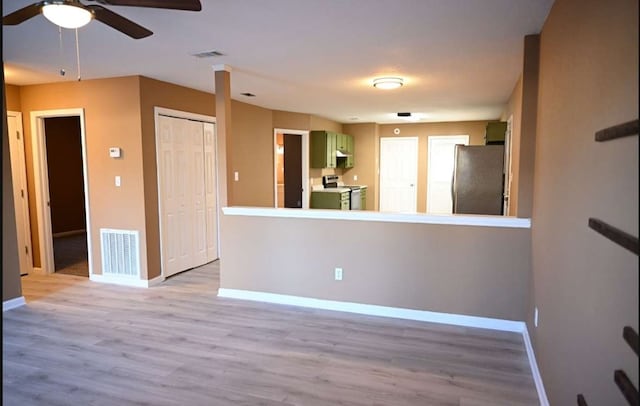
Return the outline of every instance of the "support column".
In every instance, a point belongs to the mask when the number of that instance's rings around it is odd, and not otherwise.
[[[220,208],[233,205],[232,186],[228,179],[228,174],[232,174],[231,157],[231,98],[230,83],[231,67],[227,65],[214,65],[215,95],[216,128],[217,146],[219,202],[220,218],[222,215]]]

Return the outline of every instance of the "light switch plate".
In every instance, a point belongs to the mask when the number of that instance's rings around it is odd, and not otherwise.
[[[113,158],[120,158],[121,156],[121,148],[117,147],[110,147],[109,150],[109,156]]]
[[[115,176],[115,185],[116,187],[120,187],[121,185],[121,177],[119,176]]]

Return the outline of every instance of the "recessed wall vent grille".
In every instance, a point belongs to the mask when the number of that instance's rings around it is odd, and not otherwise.
[[[223,56],[224,54],[218,51],[212,50],[210,51],[205,51],[193,54],[193,56],[197,57],[198,58],[203,58],[216,57]]]
[[[139,278],[140,274],[139,239],[139,232],[130,230],[100,229],[102,256],[102,267],[103,275],[108,275],[113,276]]]

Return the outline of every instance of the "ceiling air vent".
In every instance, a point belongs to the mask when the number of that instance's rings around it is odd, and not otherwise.
[[[214,50],[210,51],[205,51],[193,54],[193,56],[198,57],[196,58],[201,58],[216,57],[223,56],[224,54],[218,51]]]

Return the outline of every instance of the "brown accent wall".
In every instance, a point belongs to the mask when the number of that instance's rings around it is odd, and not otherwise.
[[[522,80],[522,102],[520,128],[518,171],[517,207],[516,216],[530,219],[532,214],[533,198],[534,166],[535,162],[536,134],[538,99],[539,73],[539,53],[540,35],[526,35],[524,41],[524,54]]]
[[[576,404],[576,394],[583,393],[589,405],[622,405],[627,403],[613,381],[614,370],[623,368],[638,388],[638,358],[622,339],[622,329],[626,324],[638,331],[638,256],[614,244],[587,227],[588,217],[599,218],[638,237],[638,135],[598,144],[594,140],[594,133],[601,129],[638,118],[638,36],[638,0],[556,0],[542,30],[540,48],[540,70],[532,227],[533,299],[529,313],[537,306],[539,310],[539,324],[536,329],[529,315],[528,322],[544,384],[552,405]]]
[[[76,81],[20,87],[23,114],[29,118],[31,111],[83,108],[85,116],[91,233],[93,243],[94,273],[101,274],[99,228],[110,228],[140,231],[141,266],[143,279],[147,279],[147,268],[145,218],[142,150],[139,77],[124,77],[120,78]],[[35,196],[34,186],[33,153],[31,127],[24,126],[29,196]],[[40,266],[37,218],[32,214],[36,212],[35,199],[31,199],[30,204],[34,266]],[[121,159],[109,158],[108,148],[121,147],[124,155]],[[122,187],[116,187],[113,180],[117,174],[122,177]]]
[[[215,116],[215,94],[204,92],[145,77],[140,77],[140,103],[142,138],[142,156],[144,171],[144,203],[146,216],[145,221],[147,240],[147,249],[149,280],[161,275],[161,261],[158,200],[156,149],[155,136],[155,124],[154,107],[161,107],[193,113],[211,116]]]
[[[274,207],[274,155],[272,115],[272,111],[259,107],[236,101],[232,101],[232,154],[231,158],[232,168],[228,176],[228,182],[232,185],[233,195],[233,201],[228,205]],[[239,181],[234,181],[234,174],[237,170],[239,174]]]
[[[16,226],[10,158],[7,117],[7,93],[3,92],[2,111],[2,119],[3,121],[2,130],[2,209],[2,298],[3,302],[9,300],[22,296],[20,277],[20,269],[18,253],[17,233]],[[4,77],[4,69],[2,72],[2,85],[5,90]]]
[[[344,124],[343,128],[345,133],[353,136],[355,153],[354,160],[354,167],[349,169],[345,169],[343,176],[344,182],[348,184],[363,185],[367,185],[367,210],[378,210],[378,175],[377,171],[379,158],[379,125],[374,123],[364,123],[360,124]],[[357,181],[353,179],[355,175],[358,177]]]
[[[512,174],[510,196],[509,216],[517,216],[519,181],[520,149],[521,131],[522,101],[522,75],[518,80],[509,99],[507,106],[501,117],[501,121],[506,121],[512,116],[511,131],[511,168]]]
[[[52,229],[53,234],[86,229],[84,204],[85,204],[83,168],[80,121],[79,117],[55,117],[45,119],[45,126],[50,205]]]
[[[20,89],[18,86],[6,84],[4,87],[5,91],[6,102],[7,110],[12,111],[21,112],[21,106]]]
[[[438,135],[469,135],[469,145],[483,145],[487,121],[468,121],[466,122],[428,123],[402,124],[384,124],[379,126],[379,137],[418,137],[418,171],[417,208],[418,212],[426,212],[427,180],[428,137]],[[372,151],[358,151],[356,155],[375,153]],[[400,135],[395,135],[393,131],[396,127],[400,129]],[[379,150],[379,141],[376,146]]]
[[[273,110],[273,128],[304,130],[309,130],[311,123],[311,116],[308,114],[283,111],[277,110]]]
[[[520,229],[356,221],[237,216],[224,215],[222,221],[226,232],[221,237],[221,247],[224,257],[221,269],[221,287],[332,300],[523,321],[526,313],[528,278],[530,263],[528,254],[530,243],[530,229]],[[343,267],[343,281],[334,281],[334,267]],[[331,255],[319,255],[318,252],[331,252]],[[269,258],[269,266],[265,266],[265,258]]]

